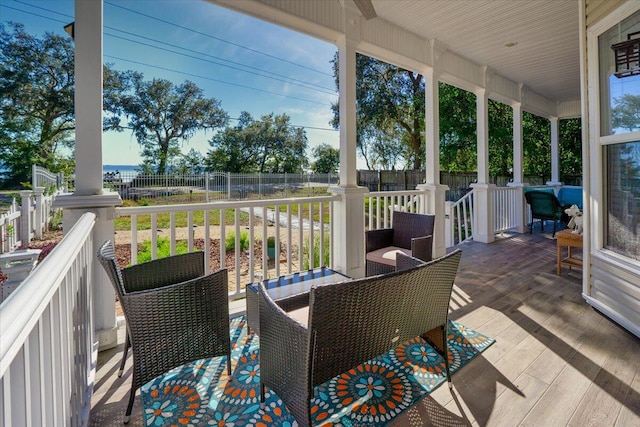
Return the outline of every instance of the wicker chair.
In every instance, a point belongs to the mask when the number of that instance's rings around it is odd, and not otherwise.
[[[264,402],[265,387],[269,387],[280,397],[300,426],[311,426],[310,403],[315,387],[344,372],[394,348],[401,343],[447,324],[447,316],[453,283],[458,268],[461,252],[457,250],[445,257],[397,272],[327,285],[319,285],[311,287],[308,307],[287,313],[270,297],[262,281],[259,285],[260,322],[260,379],[261,401]],[[448,381],[450,376],[447,368]]]
[[[124,368],[127,351],[131,345],[133,356],[133,375],[129,401],[125,416],[124,423],[128,423],[135,397],[136,390],[152,379],[176,367],[195,360],[219,356],[227,356],[227,371],[231,375],[228,291],[227,269],[223,269],[204,276],[204,256],[202,252],[196,252],[164,258],[121,269],[118,264],[111,241],[106,241],[99,250],[97,256],[107,273],[122,305],[127,325],[127,336],[119,376]]]
[[[525,194],[525,198],[531,209],[531,214],[530,233],[532,235],[533,223],[536,218],[541,220],[541,230],[544,231],[544,220],[553,220],[553,232],[552,237],[555,237],[558,221],[562,220],[564,212],[562,207],[557,197],[552,192],[542,191],[527,191]]]
[[[433,237],[435,216],[413,213],[393,211],[392,228],[372,230],[366,232],[366,275],[370,276],[395,271],[395,259],[398,252],[429,262],[432,258]]]

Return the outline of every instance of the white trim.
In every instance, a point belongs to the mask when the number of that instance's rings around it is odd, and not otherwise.
[[[597,259],[614,267],[631,274],[638,275],[640,271],[640,262],[633,259],[617,253],[611,250],[605,248],[592,252],[592,258]]]
[[[600,137],[600,145],[607,145],[624,143],[631,142],[635,142],[640,141],[640,131],[633,132],[628,132],[626,133],[609,135]]]
[[[589,305],[593,306],[596,309],[601,312],[626,329],[638,337],[640,337],[640,327],[634,323],[630,322],[623,316],[598,300],[593,298],[590,296],[583,293],[583,297]]]

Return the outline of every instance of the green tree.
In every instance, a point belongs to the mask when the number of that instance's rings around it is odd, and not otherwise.
[[[582,126],[580,118],[567,119],[559,120],[559,162],[560,178],[562,182],[567,182],[574,177],[578,177],[582,175]]]
[[[30,179],[32,164],[42,165],[55,172],[69,170],[72,166],[74,119],[74,50],[71,39],[48,33],[39,38],[25,32],[22,24],[9,23],[7,27],[0,23],[0,161],[8,170],[8,185],[15,186]]]
[[[198,151],[193,148],[186,154],[180,154],[178,157],[178,161],[176,165],[172,168],[172,172],[180,174],[202,174],[205,168],[204,163],[204,156]]]
[[[153,168],[153,172],[161,174],[166,173],[173,160],[180,155],[180,144],[190,139],[196,132],[212,130],[227,125],[228,115],[220,106],[220,102],[213,98],[205,98],[202,89],[190,81],[185,81],[181,86],[164,79],[143,80],[142,73],[120,72],[114,70],[105,80],[112,82],[113,91],[107,94],[105,108],[111,115],[105,118],[105,129],[119,131],[131,129],[142,149],[141,154],[144,160],[143,170]],[[127,118],[127,125],[121,125],[121,117]]]
[[[476,105],[475,96],[469,92],[448,84],[439,82],[439,108],[440,116],[439,120],[440,132],[440,169],[448,172],[468,172],[477,170],[476,112]]]
[[[278,115],[270,114],[262,116],[260,120],[256,120],[247,112],[242,112],[235,127],[227,127],[213,136],[209,143],[211,148],[205,159],[208,171],[220,170],[237,173],[301,173],[308,164],[306,157],[306,151],[308,143],[304,129],[292,126],[289,118],[286,114]]]
[[[358,54],[356,58],[356,90],[357,146],[369,169],[390,169],[402,161],[405,168],[418,170],[423,167],[425,154],[422,133],[424,129],[424,111],[425,105],[423,76],[367,56]],[[339,102],[332,105],[334,117],[331,123],[337,130],[339,126]],[[336,87],[338,87],[338,54],[332,60]]]
[[[551,151],[550,128],[550,122],[548,119],[534,115],[528,112],[524,112],[522,121],[523,131],[523,169],[524,175],[533,175],[543,177],[544,180],[550,179],[551,173]]]
[[[615,106],[612,109],[612,128],[621,128],[630,132],[640,130],[640,95],[626,94],[624,96],[614,99]]]
[[[488,104],[489,134],[489,172],[490,176],[511,176],[513,169],[513,110],[511,106],[490,99]]]
[[[338,173],[340,159],[339,150],[326,143],[323,143],[313,148],[312,153],[315,160],[311,166],[313,173]]]

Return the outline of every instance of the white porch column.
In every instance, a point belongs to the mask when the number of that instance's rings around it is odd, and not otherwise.
[[[516,103],[512,105],[513,111],[513,181],[506,186],[519,188],[516,199],[522,202],[515,205],[515,215],[519,222],[517,230],[520,234],[526,232],[526,217],[527,207],[523,192],[524,184],[523,179],[524,175],[523,170],[523,140],[522,135],[523,131],[522,124],[522,103]]]
[[[365,276],[365,253],[364,234],[365,230],[364,213],[364,194],[368,193],[368,189],[357,185],[356,159],[357,155],[356,141],[356,55],[357,37],[360,17],[349,13],[345,13],[345,29],[346,35],[337,42],[339,59],[339,99],[340,121],[340,154],[339,185],[330,187],[329,192],[342,198],[334,206],[334,268],[348,276],[357,278]]]
[[[524,176],[523,167],[523,141],[522,110],[522,103],[516,103],[512,106],[513,110],[513,183],[518,184],[518,183],[522,184]]]
[[[75,41],[75,107],[76,127],[75,150],[75,193],[56,196],[55,206],[64,209],[63,222],[63,231],[69,230],[85,211],[93,211],[97,216],[93,234],[94,252],[106,240],[114,238],[114,207],[123,204],[117,193],[104,192],[102,186],[102,119],[103,89],[102,85],[103,71],[102,43],[103,31],[103,0],[92,1],[76,0],[75,9],[74,37]],[[95,258],[92,263],[93,309],[95,336],[101,350],[117,346],[117,338],[114,290],[106,274]]]
[[[556,187],[563,185],[559,180],[559,136],[558,117],[550,117],[551,139],[551,181],[547,182],[547,185]]]
[[[477,119],[477,156],[478,182],[470,186],[475,190],[475,194],[474,205],[475,203],[473,240],[485,243],[490,243],[495,240],[494,229],[494,219],[495,215],[493,203],[493,193],[496,186],[493,184],[489,184],[488,139],[488,91],[484,88],[476,90]]]
[[[426,149],[425,164],[426,173],[425,184],[416,185],[416,188],[425,192],[427,211],[426,213],[435,215],[433,258],[446,255],[445,228],[445,203],[448,186],[440,184],[439,155],[439,85],[437,73],[432,67],[423,72],[425,83],[425,145]]]

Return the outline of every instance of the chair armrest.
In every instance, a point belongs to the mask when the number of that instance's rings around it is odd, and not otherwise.
[[[393,236],[394,230],[391,228],[382,229],[370,230],[365,232],[366,244],[366,253],[374,251],[381,248],[387,247],[393,245]]]
[[[420,237],[411,239],[411,246],[412,256],[419,259],[423,261],[432,261],[433,241],[433,235],[428,236]]]
[[[229,312],[228,297],[228,281],[227,270],[223,269],[202,277],[157,289],[146,290],[129,293],[121,297],[134,356],[134,372],[140,372],[139,376],[133,375],[134,387],[139,387],[159,375],[176,367],[195,360],[230,354]]]
[[[308,418],[309,399],[313,390],[310,384],[310,375],[308,349],[309,345],[308,328],[292,318],[278,306],[268,294],[262,281],[259,285],[260,345],[260,377],[261,383],[273,390],[287,405],[294,417],[299,420]]]
[[[405,254],[401,252],[396,254],[396,271],[401,271],[419,266],[424,264],[425,262],[421,260]]]
[[[161,287],[193,279],[204,275],[204,252],[200,251],[171,256],[142,263],[122,269],[122,273],[124,285],[127,292],[132,292]]]

